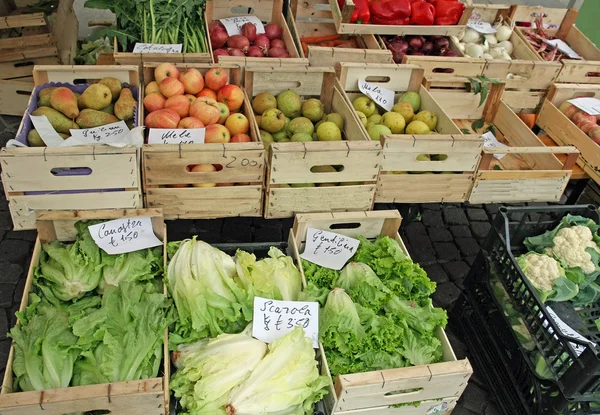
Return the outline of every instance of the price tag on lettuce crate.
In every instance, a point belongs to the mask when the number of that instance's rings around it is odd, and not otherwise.
[[[576,98],[568,100],[573,105],[591,115],[600,115],[600,100],[596,98],[590,97],[582,97],[580,98]]]
[[[489,22],[485,22],[471,20],[467,22],[467,26],[472,29],[482,34],[493,34],[497,32],[497,31]]]
[[[85,129],[70,129],[71,137],[76,139],[80,144],[84,143],[95,144],[103,144],[124,142],[124,139],[130,131],[125,122],[122,121],[98,127]]]
[[[268,299],[260,297],[254,297],[254,303],[252,336],[260,340],[269,343],[279,338],[292,331],[297,325],[304,329],[306,336],[312,340],[314,348],[318,348],[318,340],[319,302],[283,301]]]
[[[95,225],[89,226],[90,234],[98,246],[110,255],[132,252],[161,245],[163,244],[155,235],[152,225],[152,221],[150,217],[134,217],[132,218],[125,218],[108,221]]]
[[[205,143],[205,128],[189,129],[163,129],[151,128],[149,131],[148,144],[190,144]]]
[[[136,43],[133,50],[133,53],[182,53],[182,44],[160,44],[140,43]]]
[[[544,41],[545,43],[554,47],[558,46],[558,50],[563,53],[567,55],[569,58],[576,59],[583,59],[577,52],[570,47],[567,43],[560,39],[555,39],[551,40],[546,40]]]
[[[388,111],[391,111],[394,105],[394,91],[388,89],[383,87],[368,83],[364,80],[359,80],[358,85],[361,92],[366,95],[370,97],[375,103]]]
[[[360,240],[331,232],[320,230],[313,228],[308,228],[307,233],[306,246],[304,251],[300,256],[306,260],[321,266],[335,270],[341,270],[349,259],[354,255],[359,245]]]
[[[494,134],[490,131],[486,132],[482,136],[484,140],[484,147],[488,148],[491,147],[506,147],[506,145],[498,141]],[[493,156],[499,160],[503,158],[506,154],[496,154]]]
[[[45,115],[40,116],[36,116],[30,115],[30,118],[34,126],[40,137],[44,143],[48,147],[53,147],[61,145],[65,141],[56,131],[52,126],[49,121]]]
[[[255,24],[257,34],[265,33],[265,30],[263,24],[260,19],[255,16],[237,16],[234,17],[219,19],[224,26],[229,36],[237,35],[241,34],[241,29],[243,25],[247,23],[251,23]]]
[[[550,317],[556,324],[561,334],[588,344],[595,346],[595,343],[587,339],[571,327],[561,319],[558,315],[550,306],[546,306],[546,310],[548,311]],[[581,344],[570,342],[571,347],[573,348],[578,357],[580,355],[586,350],[586,346]],[[552,332],[552,328],[548,325],[545,325],[545,328]]]
[[[442,403],[431,407],[426,413],[427,415],[442,414],[446,413],[448,409],[448,402],[444,401]]]

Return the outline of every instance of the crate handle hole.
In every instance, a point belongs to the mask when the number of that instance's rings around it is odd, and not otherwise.
[[[219,164],[210,164],[206,163],[208,164],[191,164],[186,166],[185,168],[186,172],[195,173],[193,174],[202,173],[211,173],[218,172],[222,170],[223,170],[223,165]],[[197,166],[205,166],[201,168],[207,170],[203,170],[193,171],[191,170]],[[208,166],[212,166],[215,170],[211,170]]]
[[[434,68],[433,71],[435,73],[446,73],[450,74],[455,72],[456,71],[452,68]]]
[[[391,78],[387,76],[367,76],[365,80],[366,82],[377,83],[387,83],[391,81]]]
[[[588,72],[584,75],[587,77],[600,77],[600,72]]]
[[[333,224],[329,226],[329,229],[333,230],[342,229],[356,229],[360,227],[362,225],[359,223],[340,223],[336,224]]]
[[[394,397],[400,395],[412,395],[417,394],[423,391],[423,388],[413,388],[411,389],[406,389],[402,390],[392,391],[389,392],[384,395],[386,397]]]
[[[86,176],[91,175],[93,169],[86,167],[59,167],[55,168],[52,168],[50,172],[54,176],[60,177],[63,176]]]
[[[29,96],[31,95],[31,91],[22,90],[18,90],[15,92],[19,95]]]
[[[35,64],[35,62],[31,61],[25,61],[27,62],[22,62],[14,64],[14,66],[15,68],[29,66],[34,66]]]
[[[420,154],[416,157],[416,161],[422,162],[439,161],[444,161],[448,159],[448,155],[446,154],[431,154],[423,153],[425,154]]]
[[[340,172],[344,170],[344,166],[342,165],[315,165],[309,170],[313,173],[335,173]],[[336,171],[330,171],[332,167]]]
[[[574,93],[570,99],[584,97],[595,97],[595,93],[593,92],[581,92],[579,93]]]
[[[299,88],[302,84],[298,81],[276,81],[274,83],[277,89],[295,89]]]
[[[237,6],[239,7],[233,7],[231,8],[231,12],[232,14],[243,15],[252,15],[255,13],[254,8],[250,7],[243,7]]]

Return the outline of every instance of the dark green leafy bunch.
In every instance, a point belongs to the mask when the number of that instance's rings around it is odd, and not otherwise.
[[[204,14],[206,0],[87,0],[84,7],[108,10],[114,13],[117,19],[117,25],[97,32],[93,37],[98,38],[107,36],[111,38],[116,37],[120,45],[126,50],[130,50],[136,42],[158,44],[183,44],[183,53],[207,53],[207,38]]]
[[[474,95],[481,94],[479,105],[479,107],[484,103],[489,93],[490,84],[502,84],[502,82],[496,80],[488,77],[484,75],[479,75],[475,77],[469,77],[469,82],[465,83],[467,88],[467,92],[473,92]]]

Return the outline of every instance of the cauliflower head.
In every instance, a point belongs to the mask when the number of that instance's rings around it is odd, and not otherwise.
[[[587,274],[594,272],[596,267],[593,261],[590,253],[585,250],[588,248],[592,248],[600,253],[600,250],[594,240],[590,228],[586,226],[577,225],[570,227],[560,229],[553,239],[553,247],[547,249],[547,253],[556,257],[562,260],[567,264],[569,268],[579,267]]]
[[[522,261],[518,261],[523,271],[534,287],[541,291],[550,291],[553,289],[555,280],[564,275],[564,271],[558,262],[553,258],[547,255],[541,254],[529,253],[518,258]]]

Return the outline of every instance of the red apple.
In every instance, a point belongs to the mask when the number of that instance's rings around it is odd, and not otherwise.
[[[179,123],[177,128],[186,129],[191,129],[204,128],[205,126],[200,120],[194,117],[188,117],[181,119]]]
[[[242,106],[244,99],[244,93],[240,87],[232,84],[227,84],[218,90],[217,101],[226,104],[230,111],[234,111],[238,110]]]
[[[230,136],[230,132],[223,125],[217,124],[206,125],[205,143],[226,143],[230,142],[231,137]]]
[[[218,90],[228,83],[228,76],[225,69],[218,67],[216,68],[212,68],[206,73],[204,78],[206,86],[214,91]]]
[[[154,78],[159,85],[164,79],[171,77],[177,79],[179,76],[179,70],[173,64],[169,63],[162,63],[155,68],[154,73]]]
[[[211,164],[202,164],[198,165],[194,165],[191,169],[190,171],[195,173],[204,172],[214,172],[216,171],[215,167]],[[192,184],[193,187],[215,187],[217,183],[195,183],[197,184]]]
[[[246,134],[240,133],[241,134],[236,134],[232,136],[230,142],[252,142],[251,137]]]
[[[150,113],[164,108],[165,107],[166,99],[159,93],[151,93],[144,98],[143,103],[146,111]]]
[[[184,95],[184,87],[182,83],[178,79],[169,77],[163,80],[159,85],[160,92],[167,98],[177,95]]]
[[[175,129],[180,121],[180,117],[178,113],[171,109],[160,109],[162,110],[155,111],[147,115],[145,119],[145,126],[150,128],[154,128]]]
[[[189,115],[198,119],[206,126],[217,123],[219,119],[220,115],[220,111],[216,101],[206,97],[197,98],[191,105],[190,108]]]
[[[204,78],[201,72],[194,68],[190,68],[178,78],[184,87],[185,93],[194,95],[199,93],[204,87]]]
[[[203,97],[207,97],[212,99],[216,101],[217,100],[217,96],[216,92],[209,88],[205,87],[195,96],[198,98]]]

